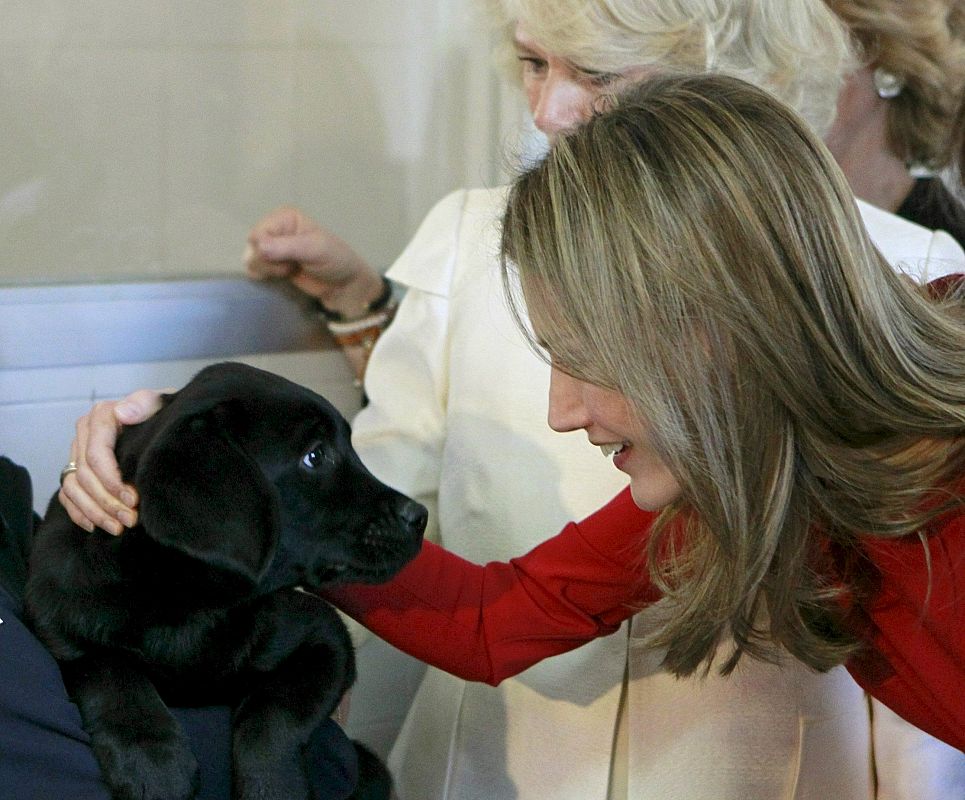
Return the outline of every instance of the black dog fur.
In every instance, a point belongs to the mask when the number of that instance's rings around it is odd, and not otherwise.
[[[151,419],[122,432],[116,450],[122,474],[140,493],[140,524],[120,537],[75,527],[55,497],[33,542],[26,596],[28,614],[37,632],[61,664],[68,689],[78,705],[108,786],[117,800],[178,800],[194,796],[198,767],[166,705],[230,705],[233,709],[233,794],[245,800],[299,800],[310,797],[300,750],[316,726],[331,714],[356,675],[348,632],[333,609],[321,599],[294,587],[317,588],[332,582],[380,582],[388,579],[418,552],[426,519],[425,508],[375,480],[351,449],[349,425],[325,399],[280,377],[244,365],[227,363],[205,368],[184,389],[166,397],[163,409]]]

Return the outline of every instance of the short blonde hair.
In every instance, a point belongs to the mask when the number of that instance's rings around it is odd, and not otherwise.
[[[846,29],[820,0],[487,0],[492,21],[500,28],[503,44],[501,60],[519,74],[511,45],[516,22],[520,22],[542,46],[584,68],[606,72],[620,71],[634,66],[657,66],[697,72],[712,71],[739,77],[769,90],[797,111],[822,135],[828,131],[835,114],[837,98],[845,75],[855,64]]]
[[[503,226],[504,274],[509,285],[520,278],[532,323],[557,367],[590,382],[614,388],[626,396],[650,434],[653,445],[682,488],[681,500],[663,512],[648,545],[650,571],[675,611],[650,643],[667,648],[666,666],[685,675],[711,660],[719,643],[731,637],[737,646],[724,666],[732,669],[742,653],[773,659],[773,640],[809,666],[824,670],[844,660],[857,644],[840,617],[839,594],[862,588],[859,581],[825,568],[829,552],[858,553],[858,536],[899,536],[916,532],[937,510],[922,512],[922,504],[945,487],[957,486],[965,467],[965,308],[961,297],[938,303],[890,268],[868,239],[846,180],[821,141],[795,114],[755,87],[727,76],[657,77],[555,144],[544,161],[518,179],[511,190]]]
[[[888,142],[893,152],[908,163],[938,170],[948,166],[952,160],[952,128],[965,88],[965,6],[961,0],[825,0],[830,9],[845,22],[853,34],[866,61],[900,77],[904,82],[904,89],[888,105]]]

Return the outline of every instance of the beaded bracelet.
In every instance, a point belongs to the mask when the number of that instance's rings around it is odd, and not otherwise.
[[[356,386],[361,386],[370,354],[377,340],[394,317],[398,304],[390,299],[388,305],[381,310],[362,318],[347,322],[327,321],[327,327],[334,341],[342,349],[354,370]]]
[[[348,322],[328,322],[327,327],[334,340],[340,347],[359,346],[369,349],[394,315],[395,305],[359,319]]]

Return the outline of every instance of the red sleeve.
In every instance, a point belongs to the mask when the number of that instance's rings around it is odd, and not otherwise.
[[[621,622],[657,597],[648,581],[645,554],[647,536],[655,515],[637,508],[627,490],[582,523],[573,523],[520,558],[478,566],[430,543],[424,543],[420,554],[389,583],[375,586],[359,584],[326,588],[324,596],[352,617],[395,646],[421,660],[463,678],[495,684],[552,655],[569,651],[595,638],[615,632]]]
[[[952,273],[940,277],[929,282],[926,287],[931,298],[942,300],[948,298],[965,286],[965,274],[957,273]]]
[[[867,633],[871,647],[866,654],[850,661],[848,667],[854,677],[867,691],[916,726],[960,749],[965,750],[965,515],[959,514],[928,537],[931,566],[930,578],[924,547],[916,536],[895,540],[869,539],[864,542],[864,550],[881,574],[881,591],[864,609],[869,627]]]

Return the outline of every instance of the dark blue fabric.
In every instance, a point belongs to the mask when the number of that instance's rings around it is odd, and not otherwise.
[[[9,800],[110,800],[77,710],[67,695],[57,663],[22,621],[19,591],[23,569],[21,544],[30,534],[21,527],[33,525],[28,479],[25,492],[25,471],[0,457],[0,657],[0,799]],[[230,710],[226,706],[172,710],[188,736],[201,768],[200,800],[228,800],[230,796]],[[337,724],[328,719],[315,731],[307,749],[312,783],[319,798],[342,800],[353,791],[357,778],[357,760],[354,747]]]
[[[306,759],[309,766],[311,782],[317,797],[323,800],[345,800],[355,790],[359,773],[358,757],[353,744],[339,725],[329,718],[314,731],[306,750]]]
[[[109,800],[109,794],[101,781],[99,771],[76,707],[68,699],[55,661],[17,616],[15,602],[9,593],[0,586],[0,747],[0,797],[21,800],[51,800],[55,798],[71,798],[75,800]]]
[[[29,475],[26,470],[5,457],[0,456],[0,584],[13,594],[19,606],[26,578],[30,536],[38,520],[32,509],[32,488]]]

